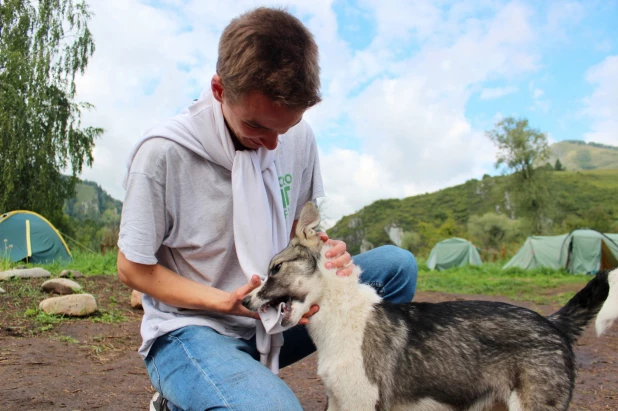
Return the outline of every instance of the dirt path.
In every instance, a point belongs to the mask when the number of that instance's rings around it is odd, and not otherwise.
[[[102,306],[107,303],[118,305],[129,319],[128,322],[108,324],[84,319],[65,322],[48,331],[28,337],[28,324],[14,322],[23,317],[5,308],[12,307],[23,311],[29,305],[19,303],[10,297],[10,287],[6,287],[7,295],[0,296],[0,355],[0,410],[147,410],[152,391],[144,366],[136,351],[140,343],[139,332],[140,311],[131,310],[128,303],[129,292],[112,277],[102,277],[85,281],[84,288],[95,295]],[[596,339],[592,329],[588,329],[576,348],[579,369],[572,410],[618,410],[618,328],[616,326],[600,339]],[[316,356],[312,355],[304,360],[283,370],[281,376],[294,390],[306,411],[322,411],[326,402],[321,384],[316,375]],[[419,293],[415,299],[419,301],[441,301],[457,299],[486,299],[515,303],[502,298],[434,293]],[[555,307],[533,305],[525,302],[515,302],[546,314],[552,312]]]

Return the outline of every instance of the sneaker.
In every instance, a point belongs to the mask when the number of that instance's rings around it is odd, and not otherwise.
[[[150,405],[149,411],[169,411],[168,404],[168,400],[163,397],[159,392],[156,392],[153,396]]]

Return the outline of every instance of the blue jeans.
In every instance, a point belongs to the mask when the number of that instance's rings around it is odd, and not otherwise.
[[[290,411],[302,409],[294,394],[284,382],[259,362],[259,354],[256,348],[255,339],[245,340],[221,335],[209,327],[187,326],[157,338],[145,361],[152,385],[169,401],[171,410],[187,410]],[[411,301],[415,292],[417,276],[417,264],[412,254],[395,246],[382,246],[354,257],[354,263],[363,269],[361,281],[374,287],[383,299],[397,304]],[[298,326],[284,332],[285,343],[280,354],[280,367],[288,366],[314,352],[315,348],[304,326]]]

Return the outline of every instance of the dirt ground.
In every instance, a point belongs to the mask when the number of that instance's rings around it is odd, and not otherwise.
[[[7,293],[0,295],[0,410],[147,410],[153,392],[143,364],[136,351],[140,343],[139,325],[142,312],[131,308],[129,302],[130,291],[113,276],[95,276],[77,280],[87,292],[93,294],[97,299],[101,312],[93,317],[63,321],[52,326],[36,321],[36,317],[24,315],[27,309],[35,307],[44,296],[36,291],[41,280],[16,280],[0,283]],[[609,333],[597,340],[591,327],[577,344],[578,376],[571,410],[618,410],[618,327],[614,326]],[[324,411],[326,401],[320,381],[316,374],[316,354],[282,371],[281,376],[297,395],[306,411]],[[482,299],[503,301],[525,306],[545,314],[552,312],[557,307],[539,306],[524,302],[492,297],[419,292],[414,299],[418,301],[441,301],[459,299]],[[27,294],[23,292],[24,287],[33,290]]]

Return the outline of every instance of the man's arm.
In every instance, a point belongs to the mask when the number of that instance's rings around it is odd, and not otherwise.
[[[121,251],[119,250],[117,264],[119,277],[122,282],[131,288],[147,294],[156,299],[169,305],[181,308],[207,310],[232,315],[259,318],[257,313],[249,311],[241,305],[242,299],[251,291],[260,285],[259,277],[254,275],[249,284],[243,286],[230,293],[185,278],[159,264],[153,265],[145,265],[129,261]]]

